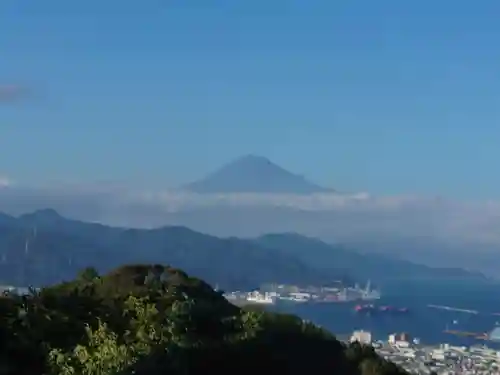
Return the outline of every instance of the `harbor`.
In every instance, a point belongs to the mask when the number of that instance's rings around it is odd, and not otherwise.
[[[272,284],[263,286],[257,290],[249,291],[236,291],[224,293],[224,297],[228,300],[240,304],[244,303],[255,304],[273,305],[277,303],[293,303],[297,304],[306,303],[343,303],[359,301],[373,301],[381,299],[381,292],[377,289],[372,289],[370,281],[368,281],[366,286],[362,288],[357,284],[352,287],[345,287],[341,286],[335,287],[313,287],[315,286],[302,287],[287,285],[278,285]]]

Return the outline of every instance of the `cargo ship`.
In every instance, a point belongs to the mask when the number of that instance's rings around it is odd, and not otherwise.
[[[354,308],[355,312],[359,313],[370,314],[377,313],[396,314],[398,315],[403,314],[407,314],[411,311],[406,307],[399,308],[392,306],[382,306],[378,307],[373,305],[374,304],[366,304],[364,305],[356,305]]]
[[[379,311],[384,312],[400,314],[405,314],[409,313],[409,309],[407,307],[403,307],[399,308],[392,306],[381,306],[379,309]]]
[[[358,313],[370,314],[377,311],[376,307],[372,304],[366,304],[364,305],[356,305],[354,308],[355,312]]]

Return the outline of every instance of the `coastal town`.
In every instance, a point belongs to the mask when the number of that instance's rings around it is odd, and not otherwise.
[[[354,331],[350,337],[344,337],[342,341],[353,342],[358,342],[365,345],[371,345],[380,356],[400,366],[409,372],[415,374],[429,374],[449,375],[453,374],[470,375],[500,375],[500,351],[481,345],[468,347],[464,346],[453,346],[446,343],[434,345],[428,345],[421,343],[419,339],[410,337],[408,333],[397,333],[389,335],[386,340],[374,340],[370,331]],[[494,330],[489,334],[496,337],[500,330]]]
[[[347,335],[337,335],[338,339],[346,343],[358,342],[364,345],[370,345],[382,357],[400,366],[412,374],[432,375],[430,374],[447,375],[457,374],[466,375],[500,375],[500,351],[485,345],[469,346],[461,346],[451,345],[447,343],[431,344],[422,343],[418,337],[412,337],[407,333],[393,333],[383,340],[375,339],[369,331],[359,330]],[[302,287],[283,285],[266,285],[257,290],[246,292],[237,291],[224,293],[225,298],[236,304],[255,304],[272,305],[282,303],[337,303],[359,301],[369,301],[369,304],[355,306],[355,311],[368,313],[374,312],[375,306],[371,302],[379,300],[382,293],[376,289],[372,289],[369,281],[364,288],[357,285],[350,287]],[[493,343],[500,337],[500,328],[489,333],[488,340]],[[451,309],[451,307],[430,305],[427,308],[442,309]]]

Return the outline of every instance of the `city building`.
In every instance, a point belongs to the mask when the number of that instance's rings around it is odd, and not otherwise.
[[[411,342],[411,338],[409,334],[404,332],[402,333],[396,333],[389,335],[388,340],[389,345],[393,345],[401,347],[409,347]]]
[[[362,344],[370,345],[372,341],[372,336],[370,332],[361,330],[359,331],[354,331],[350,339],[350,342],[356,342],[356,341]]]

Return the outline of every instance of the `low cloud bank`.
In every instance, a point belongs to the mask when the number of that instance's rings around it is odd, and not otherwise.
[[[316,194],[307,196],[252,194],[216,194],[204,195],[173,191],[160,192],[136,191],[113,187],[54,186],[35,188],[10,185],[9,180],[0,178],[0,211],[16,215],[44,208],[53,208],[68,217],[117,225],[140,227],[153,227],[172,224],[185,225],[218,235],[253,235],[273,231],[293,231],[323,237],[328,233],[340,240],[355,238],[386,237],[392,235],[433,239],[450,243],[464,243],[500,247],[500,202],[461,202],[444,199],[413,196],[374,197],[367,194],[348,195],[330,194]],[[226,227],[228,233],[222,233]]]

